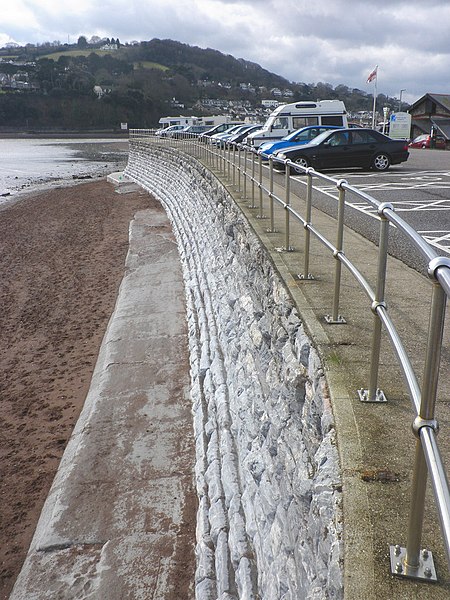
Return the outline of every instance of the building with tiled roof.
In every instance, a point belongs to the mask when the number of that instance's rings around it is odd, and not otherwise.
[[[432,126],[436,126],[438,135],[444,137],[449,144],[450,140],[450,94],[439,94],[427,93],[414,103],[413,103],[408,112],[412,115],[411,132],[411,137],[413,138],[424,133],[430,133]]]

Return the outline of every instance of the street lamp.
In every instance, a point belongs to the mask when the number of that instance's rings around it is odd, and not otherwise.
[[[399,112],[401,112],[402,99],[402,95],[405,90],[406,92],[406,89],[401,89],[400,91],[399,108]]]

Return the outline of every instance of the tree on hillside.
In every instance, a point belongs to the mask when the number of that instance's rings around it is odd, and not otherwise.
[[[86,49],[88,47],[88,43],[86,37],[84,36],[80,36],[78,39],[77,44],[78,48],[82,49]]]

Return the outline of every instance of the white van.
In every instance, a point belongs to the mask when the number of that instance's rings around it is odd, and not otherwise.
[[[273,111],[267,120],[262,129],[253,132],[245,138],[244,143],[256,147],[267,141],[275,141],[281,139],[290,133],[305,126],[314,125],[327,125],[347,127],[348,125],[345,106],[343,102],[338,100],[322,100],[317,102],[307,101],[303,101],[280,105]]]

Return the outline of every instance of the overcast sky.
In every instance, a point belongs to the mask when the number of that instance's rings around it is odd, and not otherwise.
[[[153,38],[170,39],[205,48],[209,47],[234,56],[259,63],[263,67],[292,81],[308,83],[327,82],[333,85],[343,84],[372,93],[374,84],[367,84],[368,74],[378,65],[377,91],[398,98],[403,89],[403,99],[411,103],[427,92],[450,94],[450,0],[391,0],[384,2],[377,0],[233,0],[84,0],[65,2],[59,0],[15,0],[3,3],[0,15],[0,46],[9,42],[38,43],[57,41],[75,43],[80,35],[119,38],[121,42],[149,40]]]

